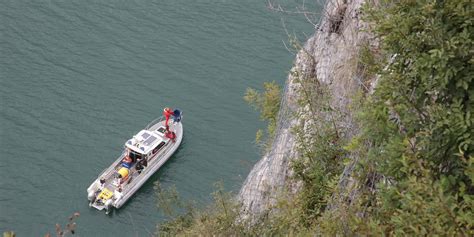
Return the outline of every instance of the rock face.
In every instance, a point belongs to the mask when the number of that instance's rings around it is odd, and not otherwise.
[[[371,81],[364,78],[364,74],[358,63],[358,56],[362,47],[368,46],[372,49],[377,42],[363,29],[367,27],[360,19],[360,9],[364,0],[331,0],[326,3],[321,20],[312,37],[308,39],[303,48],[297,55],[293,70],[297,70],[307,75],[298,78],[316,78],[320,83],[324,83],[329,89],[331,96],[331,107],[340,110],[344,115],[339,125],[345,127],[347,132],[344,136],[350,138],[357,132],[357,127],[353,121],[352,114],[348,106],[354,93],[360,89],[367,91]],[[244,215],[257,216],[265,212],[275,203],[277,194],[285,187],[290,187],[290,190],[296,190],[298,186],[288,181],[291,174],[290,161],[298,158],[297,146],[295,136],[292,132],[292,127],[300,122],[300,116],[310,116],[303,104],[297,103],[299,96],[298,90],[303,84],[290,73],[287,80],[280,108],[278,125],[275,138],[270,149],[253,168],[241,188],[238,198],[241,203]],[[352,169],[350,164],[341,175],[341,188],[346,188],[353,185],[350,176]]]
[[[297,104],[295,100],[297,92],[295,88],[294,81],[290,79],[286,85],[281,103],[278,122],[279,125],[275,132],[276,135],[272,144],[271,148],[253,168],[247,177],[240,191],[238,199],[242,204],[242,212],[248,214],[261,214],[275,203],[276,194],[284,187],[289,175],[289,162],[294,156],[294,150],[295,138],[291,131],[297,120],[292,115],[297,109]]]

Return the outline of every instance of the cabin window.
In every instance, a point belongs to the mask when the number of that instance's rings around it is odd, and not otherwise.
[[[157,131],[163,134],[167,131],[166,130],[165,127],[160,127]]]
[[[153,149],[153,154],[156,154],[165,144],[165,142],[161,142],[161,143],[157,145],[158,146]]]

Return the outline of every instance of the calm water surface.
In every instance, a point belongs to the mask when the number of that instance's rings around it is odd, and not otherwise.
[[[19,236],[42,236],[48,232],[54,232],[54,223],[65,223],[68,216],[78,210],[81,214],[78,223],[77,236],[148,236],[155,231],[155,225],[164,219],[157,208],[153,182],[159,180],[166,186],[175,185],[183,198],[207,203],[215,181],[223,180],[227,189],[237,191],[254,163],[259,159],[259,152],[253,143],[256,128],[263,127],[256,114],[241,99],[247,87],[261,88],[262,82],[274,80],[282,84],[294,58],[281,43],[287,38],[281,23],[282,16],[267,10],[265,1],[220,1],[206,0],[196,1],[172,0],[150,1],[49,1],[3,0],[0,4],[0,104],[0,232],[14,229]],[[120,154],[124,142],[160,114],[163,106],[180,107],[184,112],[185,137],[179,151],[118,211],[109,216],[88,207],[85,188]],[[300,34],[313,32],[312,27],[302,16],[284,16],[287,28]]]

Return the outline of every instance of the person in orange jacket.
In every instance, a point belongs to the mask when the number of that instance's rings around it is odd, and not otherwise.
[[[168,125],[168,124],[170,116],[173,115],[174,117],[174,112],[169,108],[168,107],[164,108],[163,116],[164,115],[166,120],[165,123],[166,128],[170,127]]]

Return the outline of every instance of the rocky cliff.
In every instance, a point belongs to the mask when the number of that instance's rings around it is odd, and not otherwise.
[[[292,160],[298,159],[298,144],[293,129],[295,125],[299,124],[306,128],[308,123],[323,123],[326,121],[315,121],[315,116],[311,112],[308,105],[301,103],[301,88],[307,86],[308,80],[317,80],[313,83],[323,83],[329,91],[331,107],[341,113],[338,126],[343,127],[345,132],[342,136],[349,138],[357,132],[357,127],[353,120],[352,112],[349,106],[354,94],[360,90],[369,91],[372,80],[364,77],[364,72],[358,63],[358,55],[363,47],[373,48],[378,43],[364,29],[368,26],[361,20],[360,9],[365,0],[334,0],[326,3],[320,22],[316,27],[314,35],[310,37],[296,56],[292,72],[299,72],[297,77],[295,73],[289,73],[282,99],[276,136],[270,149],[253,168],[241,188],[238,199],[242,204],[243,212],[252,215],[262,214],[275,204],[277,195],[284,190],[296,191],[299,185],[294,183],[290,179],[292,172],[290,166]],[[352,165],[348,165],[341,174],[340,183],[341,188],[347,190],[353,185],[351,178]]]

